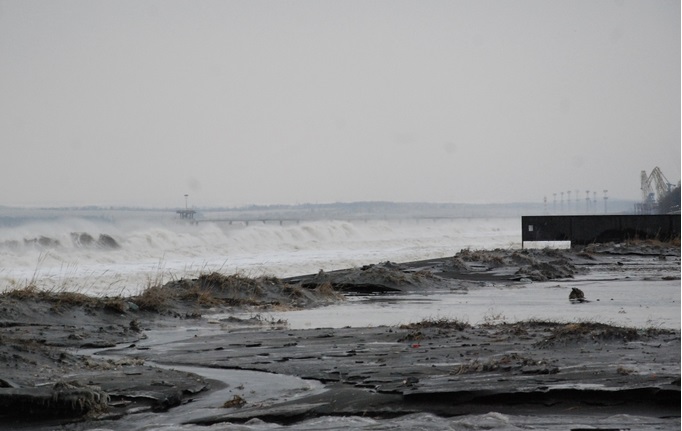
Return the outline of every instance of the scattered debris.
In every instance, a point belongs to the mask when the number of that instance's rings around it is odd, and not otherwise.
[[[247,402],[239,395],[234,395],[233,398],[227,401],[223,404],[223,408],[240,408],[246,404]]]

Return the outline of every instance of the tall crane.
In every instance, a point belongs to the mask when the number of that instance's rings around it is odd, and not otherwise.
[[[671,191],[673,185],[671,184],[663,174],[659,167],[655,167],[648,176],[645,171],[641,171],[642,211],[650,214],[655,208],[658,202],[663,196]]]

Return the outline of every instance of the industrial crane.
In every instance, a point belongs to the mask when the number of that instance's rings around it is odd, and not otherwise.
[[[659,167],[655,167],[647,177],[646,171],[641,171],[641,181],[642,205],[645,212],[649,213],[655,208],[656,204],[663,196],[671,191],[673,185],[671,184],[663,174]]]

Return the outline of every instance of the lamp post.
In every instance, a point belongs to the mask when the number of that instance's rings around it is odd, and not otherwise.
[[[184,195],[185,199],[185,208],[187,211],[188,207],[188,194],[186,194]]]

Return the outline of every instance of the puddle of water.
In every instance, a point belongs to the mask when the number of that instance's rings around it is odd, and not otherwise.
[[[534,283],[512,287],[486,287],[471,289],[465,294],[445,292],[425,294],[406,294],[376,297],[349,297],[346,302],[314,309],[270,313],[265,315],[270,319],[286,321],[291,329],[361,327],[404,324],[429,319],[455,319],[471,324],[513,322],[530,319],[560,321],[590,321],[622,326],[680,329],[680,288],[678,280],[638,281],[631,280],[587,281],[572,281]],[[583,290],[589,302],[576,304],[570,303],[567,296],[573,286]],[[215,318],[227,317],[216,314]]]

